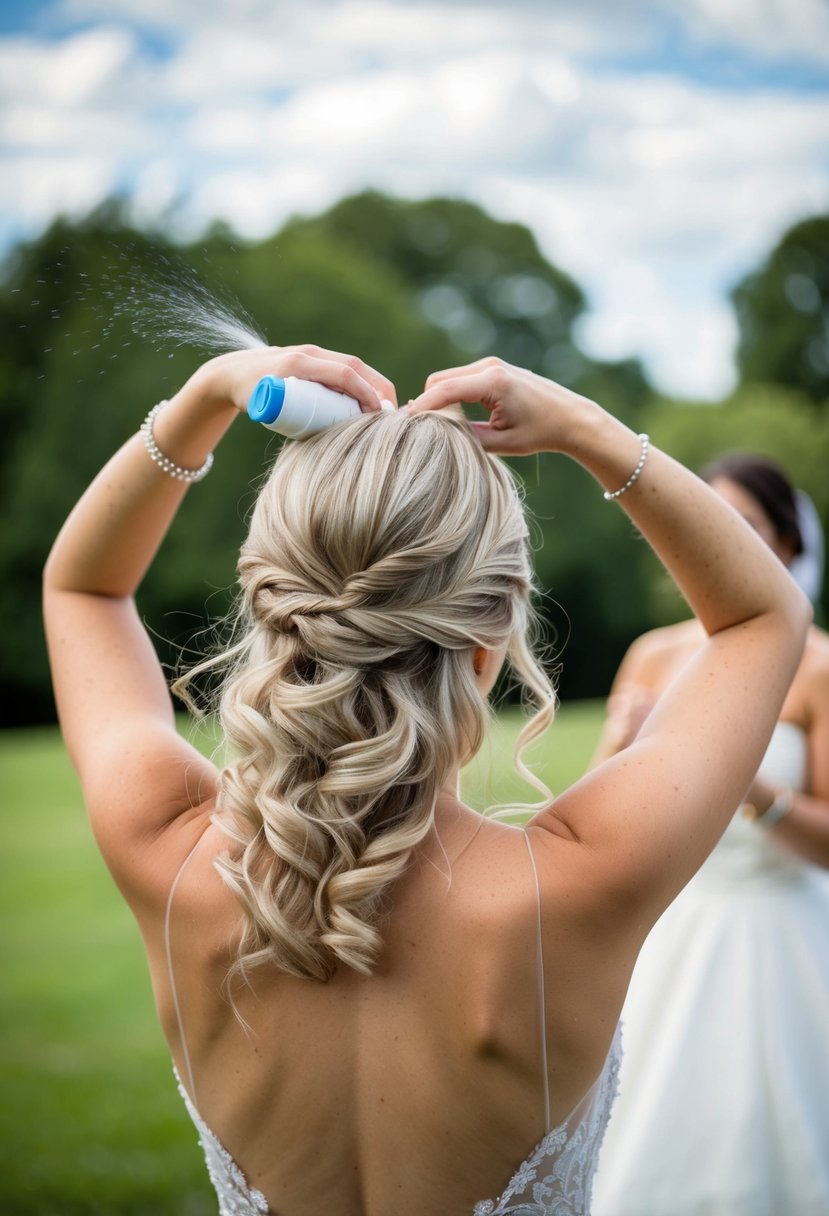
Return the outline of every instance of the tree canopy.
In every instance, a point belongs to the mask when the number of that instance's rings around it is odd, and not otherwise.
[[[136,430],[149,406],[175,390],[205,356],[191,315],[213,297],[250,316],[269,341],[280,344],[309,341],[358,354],[395,380],[402,401],[417,393],[430,371],[494,352],[594,397],[692,466],[725,447],[754,447],[780,456],[828,516],[825,457],[829,450],[829,412],[818,408],[819,385],[799,382],[786,359],[750,375],[749,278],[738,291],[746,350],[740,356],[746,382],[734,398],[717,407],[680,404],[656,399],[638,362],[604,363],[590,359],[574,342],[573,325],[588,303],[578,284],[544,257],[527,227],[498,221],[470,202],[441,198],[414,202],[366,193],[344,200],[319,216],[295,218],[267,240],[247,244],[219,225],[197,243],[175,247],[163,233],[137,232],[116,200],[79,222],[57,221],[42,237],[13,249],[0,274],[0,322],[10,339],[0,353],[0,400],[5,442],[0,452],[9,525],[0,537],[0,618],[7,643],[0,658],[4,723],[50,720],[53,711],[38,608],[41,570],[52,539],[75,500],[113,450]],[[604,695],[624,647],[639,631],[684,612],[620,511],[609,508],[588,476],[565,459],[546,455],[515,463],[526,489],[548,644],[561,662],[560,692],[566,697]],[[240,422],[221,445],[211,477],[191,492],[138,598],[165,660],[174,664],[180,646],[200,648],[207,621],[225,613],[233,596],[234,564],[257,483],[278,449],[279,440]],[[812,244],[813,274],[826,302],[827,245]],[[769,346],[776,313],[752,322],[757,343]],[[793,305],[791,284],[787,300],[798,318],[814,321],[814,312]]]
[[[744,279],[733,292],[740,334],[737,359],[743,382],[770,382],[799,390],[816,403],[825,405],[829,399],[829,214],[799,222],[785,234],[763,265]]]

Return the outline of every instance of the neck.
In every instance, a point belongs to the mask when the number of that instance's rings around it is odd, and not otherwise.
[[[459,770],[455,770],[442,785],[437,798],[435,812],[435,830],[433,835],[446,836],[454,836],[458,831],[464,837],[468,830],[476,831],[482,820],[482,816],[464,802],[460,796],[458,787],[459,779]]]
[[[460,801],[459,788],[460,769],[456,766],[451,771],[443,783],[438,793],[438,805],[444,801],[453,801],[457,803]]]

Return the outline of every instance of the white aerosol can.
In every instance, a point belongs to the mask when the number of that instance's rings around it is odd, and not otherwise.
[[[249,399],[247,413],[251,419],[286,437],[293,438],[306,437],[362,412],[356,399],[312,381],[301,380],[294,377],[283,378],[267,375],[258,381]]]

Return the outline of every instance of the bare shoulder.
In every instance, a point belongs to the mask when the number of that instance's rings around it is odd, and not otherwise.
[[[534,924],[536,905],[536,873],[540,876],[533,846],[524,828],[470,811],[449,825],[439,823],[437,832],[426,841],[419,851],[421,863],[414,866],[396,899],[396,906],[408,905],[415,918],[421,920],[424,907],[439,904],[444,910],[442,916],[434,920],[438,937],[445,937],[445,924],[451,919],[462,934],[467,931],[482,940],[508,942],[513,934],[522,934],[527,925]]]
[[[809,661],[813,661],[817,664],[822,664],[824,668],[829,664],[829,633],[814,625],[809,631],[807,638],[804,657]]]
[[[808,700],[812,702],[816,699],[826,704],[827,711],[829,711],[829,634],[814,626],[809,632],[800,669],[797,678]]]
[[[173,746],[165,753],[159,746],[149,771],[136,774],[134,765],[126,758],[118,778],[95,789],[87,800],[91,826],[103,858],[119,889],[142,927],[153,923],[163,909],[171,886],[183,863],[208,830],[216,807],[215,780],[212,767]]]
[[[706,637],[698,621],[692,619],[671,625],[658,627],[639,636],[630,646],[619,669],[615,683],[639,683],[650,686],[658,686],[666,672],[671,671],[699,648]]]
[[[620,954],[619,938],[606,933],[605,900],[588,878],[583,862],[583,848],[562,823],[540,826],[537,819],[521,827],[485,820],[472,845],[452,863],[454,919],[462,938],[476,941],[468,962],[474,970],[483,967],[488,974],[494,958],[499,958],[499,973],[503,976],[525,971],[528,958],[532,959],[539,928],[539,909],[544,937],[544,956],[555,963],[555,972],[581,991],[585,957],[614,973],[615,957]],[[436,933],[445,938],[445,923],[436,917]],[[605,980],[592,985],[596,997]],[[559,1008],[561,995],[558,991],[554,1007]]]
[[[536,823],[527,827],[538,877],[543,913],[545,959],[551,963],[560,990],[559,1003],[562,1012],[569,1017],[559,1031],[569,1035],[583,1013],[586,1004],[601,1015],[598,1023],[615,1026],[643,937],[640,917],[632,915],[630,905],[615,883],[608,881],[604,865],[566,829],[556,831]]]
[[[644,656],[658,656],[673,653],[681,649],[696,649],[705,638],[704,631],[695,618],[655,628],[642,635],[633,642],[630,650]]]

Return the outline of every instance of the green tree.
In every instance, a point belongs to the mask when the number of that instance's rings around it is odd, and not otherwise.
[[[368,192],[341,201],[323,215],[293,221],[279,239],[301,234],[315,244],[336,238],[355,251],[361,265],[376,259],[404,280],[423,315],[443,332],[453,348],[453,364],[491,353],[553,378],[599,400],[619,416],[634,424],[651,392],[640,365],[632,360],[616,364],[591,361],[575,344],[572,328],[588,304],[582,290],[567,274],[544,258],[531,231],[522,224],[500,222],[472,203],[454,199],[400,200]],[[511,462],[524,483],[527,503],[534,518],[533,535],[546,639],[552,654],[561,656],[560,690],[563,697],[601,695],[607,686],[615,657],[643,624],[644,570],[635,546],[626,544],[630,529],[621,513],[609,511],[591,480],[561,457],[546,457]]]
[[[829,480],[826,475],[829,452],[829,412],[815,405],[805,394],[781,387],[747,384],[723,403],[714,405],[698,405],[661,399],[652,401],[642,421],[655,443],[692,469],[698,470],[715,457],[725,452],[750,451],[773,458],[780,463],[794,483],[811,497],[826,531],[829,524]],[[645,556],[650,567],[648,612],[656,623],[666,623],[687,616],[687,609],[673,585],[649,555]],[[823,616],[829,618],[829,586],[824,585]]]
[[[0,354],[0,401],[5,429],[3,465],[8,516],[16,522],[0,543],[0,627],[13,642],[0,655],[1,721],[41,721],[53,715],[38,610],[40,571],[51,541],[72,504],[109,454],[135,430],[149,405],[174,391],[201,360],[187,316],[201,301],[232,292],[269,340],[280,344],[309,341],[358,354],[393,378],[403,401],[420,391],[428,372],[493,351],[596,397],[635,426],[650,392],[638,363],[602,364],[584,357],[572,340],[573,325],[585,306],[584,294],[568,276],[545,260],[528,228],[495,220],[473,204],[443,198],[410,203],[369,193],[345,200],[320,216],[293,220],[268,240],[247,245],[222,225],[193,245],[177,248],[161,233],[135,232],[116,200],[79,223],[57,222],[37,240],[13,250],[0,275],[0,322],[15,339]],[[561,457],[516,462],[535,521],[533,534],[549,641],[563,653],[562,695],[601,695],[624,645],[648,624],[642,547],[631,544],[622,512],[607,509],[590,478]],[[139,605],[168,662],[230,604],[235,557],[256,484],[280,444],[257,428],[238,425],[223,444],[210,477],[191,493],[142,590]],[[206,283],[193,300],[193,268]]]
[[[6,262],[0,283],[0,322],[15,339],[0,352],[0,401],[6,438],[2,455],[7,518],[14,521],[0,539],[0,626],[10,642],[0,656],[0,723],[47,720],[53,713],[39,614],[40,574],[50,543],[73,503],[109,455],[134,432],[149,405],[176,389],[204,357],[181,339],[182,316],[171,310],[170,299],[188,300],[188,266],[204,264],[218,278],[225,265],[235,267],[228,279],[275,342],[317,341],[337,349],[352,349],[394,374],[397,366],[414,389],[435,365],[457,357],[442,331],[428,322],[391,269],[365,259],[335,240],[279,239],[235,251],[230,237],[215,237],[202,247],[178,250],[161,235],[138,233],[124,223],[123,208],[112,202],[77,225],[58,220],[40,239],[17,248]],[[229,604],[235,559],[256,482],[279,446],[260,429],[239,425],[223,445],[211,477],[189,497],[143,587],[139,604],[168,662],[206,625],[205,599],[209,616],[221,616]]]
[[[573,364],[571,326],[586,304],[582,291],[570,277],[544,259],[530,230],[520,224],[497,221],[473,203],[448,199],[432,199],[416,202],[397,200],[370,191],[345,200],[317,219],[296,222],[308,232],[330,231],[354,247],[362,257],[369,256],[392,266],[410,284],[426,317],[446,332],[465,358],[491,354],[533,369],[554,358],[558,347],[563,343]]]
[[[740,283],[733,292],[740,334],[737,359],[742,382],[771,382],[800,390],[814,402],[825,403],[829,398],[829,214],[799,222],[787,232],[763,264]]]

